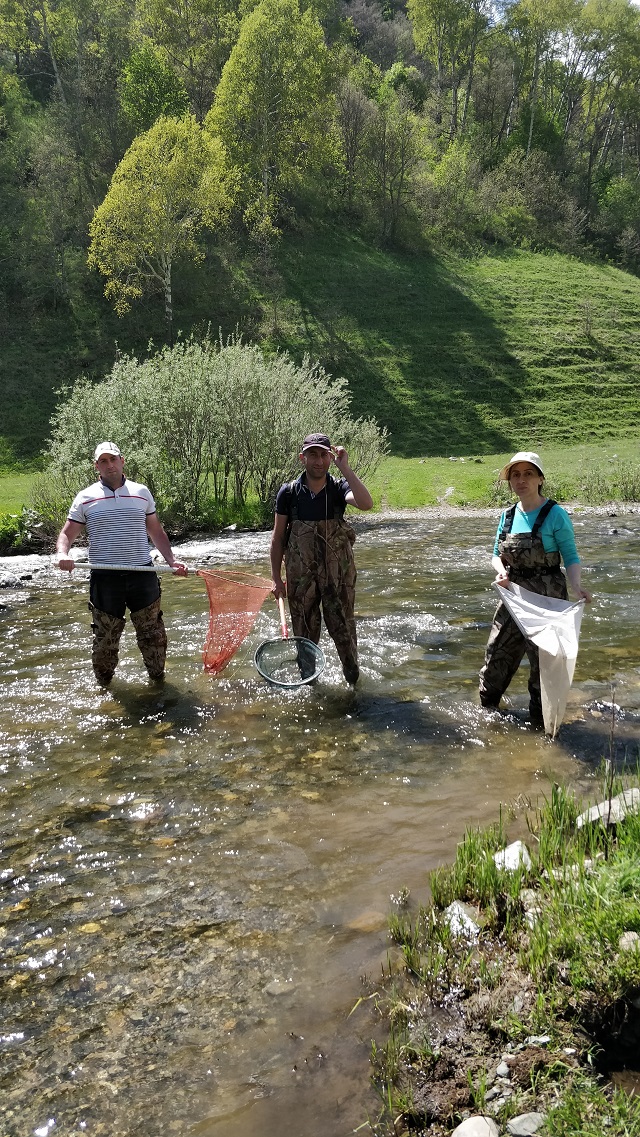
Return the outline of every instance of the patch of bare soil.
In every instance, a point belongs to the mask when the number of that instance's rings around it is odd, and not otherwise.
[[[533,1010],[536,993],[528,976],[513,963],[504,969],[500,983],[492,989],[479,989],[473,993],[457,992],[444,1008],[427,1001],[413,1005],[406,1059],[403,1063],[398,1082],[401,1097],[408,1104],[396,1121],[396,1132],[426,1133],[431,1137],[445,1137],[464,1117],[479,1113],[497,1117],[512,1097],[517,1094],[518,1112],[545,1110],[553,1080],[579,1065],[580,1055],[576,1045],[558,1050],[549,1047],[547,1036],[531,1036],[518,1044],[508,1041],[513,1020],[526,1021]]]

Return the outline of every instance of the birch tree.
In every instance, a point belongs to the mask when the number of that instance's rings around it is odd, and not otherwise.
[[[225,166],[223,149],[219,141],[205,132],[191,115],[180,119],[161,117],[150,130],[136,138],[115,171],[105,199],[95,212],[90,228],[89,264],[106,277],[105,294],[113,303],[117,312],[123,314],[149,289],[162,292],[170,341],[173,314],[172,273],[175,261],[179,256],[197,262],[203,255],[199,237],[206,227],[212,228],[222,220],[230,204],[231,183]]]

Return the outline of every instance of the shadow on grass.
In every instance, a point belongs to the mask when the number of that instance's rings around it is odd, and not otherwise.
[[[501,425],[518,418],[525,396],[526,373],[504,344],[503,335],[492,319],[466,294],[451,268],[443,261],[427,255],[416,256],[377,249],[356,238],[335,236],[284,247],[280,264],[288,296],[294,301],[277,343],[297,357],[303,350],[320,359],[328,371],[349,379],[355,415],[372,414],[390,429],[392,453],[406,457],[429,454],[499,452],[510,448],[510,438]]]

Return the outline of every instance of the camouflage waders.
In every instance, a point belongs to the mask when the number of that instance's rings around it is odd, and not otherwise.
[[[148,606],[135,612],[131,612],[131,618],[136,631],[136,639],[149,675],[154,680],[161,680],[164,675],[167,647],[167,638],[160,607],[160,598]]]
[[[124,613],[128,606],[135,630],[137,642],[150,678],[160,681],[164,674],[167,646],[167,638],[160,606],[160,583],[156,574],[120,573],[96,570],[92,572],[90,586],[93,641],[92,662],[97,681],[105,687],[111,682],[118,660],[119,643],[125,624]]]
[[[347,682],[355,683],[359,676],[356,627],[354,615],[356,570],[352,547],[356,537],[353,528],[340,518],[311,522],[294,519],[291,523],[285,553],[287,592],[294,635],[308,638],[317,644],[320,638],[321,626],[321,609],[327,629],[336,646]]]
[[[528,685],[530,700],[530,718],[533,725],[541,726],[543,722],[541,696],[538,649],[523,635],[504,604],[500,603],[496,610],[486,649],[484,665],[480,673],[480,700],[483,707],[496,708],[515,674],[525,653],[531,665]],[[505,523],[498,540],[499,555],[508,570],[510,580],[535,593],[561,599],[567,599],[566,579],[560,567],[560,554],[556,552],[546,553],[538,530],[555,503],[549,500],[541,509],[530,533],[510,533],[516,507],[506,512]]]
[[[99,684],[106,686],[111,682],[118,660],[119,652],[119,643],[125,624],[125,620],[99,610],[90,602],[88,606],[92,616],[92,622],[91,626],[93,634],[92,657],[92,663],[95,676]]]

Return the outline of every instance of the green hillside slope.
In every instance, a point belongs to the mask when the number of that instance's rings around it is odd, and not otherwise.
[[[267,347],[287,349],[297,360],[305,353],[319,359],[329,372],[349,378],[355,413],[375,415],[390,431],[392,452],[399,456],[502,453],[521,445],[556,445],[633,435],[640,425],[640,280],[610,266],[584,263],[562,255],[521,252],[469,259],[384,251],[356,237],[334,232],[289,239],[280,249],[278,266],[268,290],[258,284],[249,264],[219,255],[176,280],[176,328],[201,335],[208,326],[227,334],[238,327],[248,339],[263,339]],[[145,354],[150,339],[161,345],[163,335],[160,302],[149,298],[122,321],[112,315],[93,280],[88,288],[79,289],[66,310],[28,317],[10,316],[0,342],[0,373],[5,399],[5,452],[28,458],[39,452],[55,401],[54,388],[83,372],[99,378],[111,367],[117,349]]]
[[[602,264],[586,264],[563,255],[520,252],[471,260],[403,256],[374,249],[355,238],[338,244],[317,241],[288,247],[282,260],[288,295],[296,301],[287,305],[287,327],[280,340],[294,355],[306,350],[322,359],[328,369],[348,376],[358,410],[376,415],[391,431],[393,453],[404,456],[502,452],[521,444],[522,439],[538,446],[632,434],[640,424],[640,279]]]

